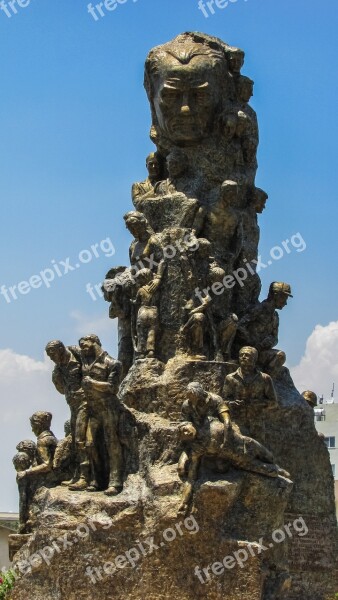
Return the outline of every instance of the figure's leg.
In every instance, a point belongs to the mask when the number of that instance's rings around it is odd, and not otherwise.
[[[27,481],[23,480],[19,482],[19,533],[22,534],[26,533],[27,524],[29,516],[28,505],[28,498],[27,487],[29,484]]]
[[[231,356],[231,351],[234,340],[237,332],[238,326],[238,319],[236,315],[232,314],[230,317],[221,323],[221,344],[222,352],[224,360],[229,360]]]
[[[96,416],[90,416],[86,433],[86,438],[84,451],[88,457],[87,476],[80,478],[78,482],[69,486],[69,489],[73,491],[81,491],[87,489],[90,491],[94,491],[98,490],[98,484],[96,475],[99,464],[99,458],[96,446],[97,433],[99,428],[99,421]],[[83,472],[85,472],[85,467],[83,464]],[[90,484],[88,488],[88,482],[90,479]]]
[[[106,495],[116,495],[122,491],[123,485],[123,454],[121,445],[118,434],[119,415],[115,412],[113,408],[108,407],[106,413],[104,424],[104,437],[109,460],[109,481],[108,488],[105,492]]]
[[[274,458],[271,452],[261,444],[255,440],[247,436],[243,436],[238,432],[233,431],[233,435],[232,442],[229,448],[226,448],[226,454],[234,466],[240,469],[261,474],[270,477],[277,477],[280,475],[286,477],[290,475],[278,467],[278,465],[274,464]]]
[[[185,477],[188,465],[189,458],[187,452],[184,451],[180,456],[178,464],[178,473],[181,478],[183,478]]]
[[[72,474],[72,479],[69,481],[62,481],[60,485],[69,487],[68,486],[75,483],[78,479],[78,460],[76,448],[76,420],[77,418],[76,411],[70,406],[71,415],[70,422],[71,435],[72,441],[71,447],[72,463],[75,459],[74,471]]]
[[[88,486],[89,478],[89,459],[88,452],[86,446],[86,440],[88,425],[88,413],[86,404],[83,404],[79,409],[77,417],[75,439],[78,463],[79,463],[79,470],[80,480],[85,480]]]
[[[186,514],[189,508],[192,499],[193,493],[194,484],[198,476],[198,472],[201,460],[201,456],[196,453],[192,453],[189,466],[187,479],[184,485],[182,496],[182,500],[179,508],[178,513],[182,514]]]
[[[146,350],[147,356],[152,357],[156,356],[155,355],[156,336],[157,334],[157,314],[158,313],[154,314],[149,325],[147,333]]]
[[[146,354],[147,338],[148,333],[147,324],[144,318],[139,314],[137,318],[136,328],[137,338],[137,352],[140,358],[144,358]]]

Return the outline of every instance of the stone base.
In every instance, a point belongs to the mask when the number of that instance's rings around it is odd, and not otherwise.
[[[177,515],[182,485],[176,474],[176,465],[161,467],[153,466],[148,473],[151,489],[139,475],[129,476],[122,494],[110,499],[102,493],[73,493],[61,487],[47,490],[43,488],[36,494],[34,508],[40,525],[15,557],[15,566],[23,575],[16,585],[10,600],[90,600],[98,595],[101,600],[115,599],[120,600],[193,600],[200,598],[239,600],[246,598],[261,600],[269,564],[274,562],[273,552],[259,553],[258,539],[283,520],[283,513],[292,484],[283,478],[274,479],[231,470],[227,475],[214,475],[211,481],[198,480],[193,513],[187,517]],[[251,504],[245,500],[249,488],[251,492]]]

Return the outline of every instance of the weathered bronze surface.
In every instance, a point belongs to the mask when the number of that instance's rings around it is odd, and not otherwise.
[[[31,418],[38,445],[25,441],[18,445],[14,463],[18,473],[22,544],[16,535],[12,547],[17,565],[57,539],[75,532],[93,517],[95,525],[81,542],[73,542],[65,552],[55,552],[48,565],[42,561],[18,581],[11,600],[88,600],[94,597],[122,600],[194,600],[201,597],[216,600],[327,600],[335,590],[337,533],[332,472],[328,452],[313,423],[314,393],[299,394],[285,365],[286,354],[277,348],[280,312],[292,295],[289,283],[272,282],[267,299],[260,303],[261,282],[257,270],[260,216],[269,195],[255,185],[259,136],[256,112],[248,104],[253,93],[253,81],[241,74],[245,52],[203,33],[185,33],[148,53],[145,70],[145,86],[151,109],[150,137],[156,148],[146,159],[148,177],[131,188],[134,207],[123,218],[132,237],[129,265],[110,268],[103,283],[104,298],[109,304],[109,318],[118,319],[119,344],[117,361],[104,352],[96,335],[82,336],[78,346],[65,347],[59,340],[48,343],[46,351],[55,364],[53,382],[70,407],[70,428],[59,444],[50,430],[51,414],[39,413]],[[155,540],[157,550],[108,574],[104,567],[137,550],[144,539]],[[244,552],[248,555],[245,565],[236,564],[202,581],[199,569]],[[297,519],[307,522],[307,537],[291,536],[272,544],[273,534]],[[173,543],[163,542],[163,532],[190,522],[199,524],[193,535],[180,535]],[[104,528],[103,511],[110,518],[111,528]]]

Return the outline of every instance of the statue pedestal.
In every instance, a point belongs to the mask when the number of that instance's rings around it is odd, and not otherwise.
[[[18,581],[11,600],[60,600],[88,600],[99,594],[101,600],[115,598],[119,600],[159,600],[191,600],[198,598],[241,600],[245,597],[255,600],[261,600],[266,571],[265,563],[271,559],[271,549],[266,553],[259,553],[259,540],[264,533],[268,535],[281,522],[291,487],[290,481],[280,478],[274,479],[237,471],[229,471],[226,475],[216,474],[206,482],[202,477],[197,481],[194,513],[187,517],[178,515],[182,485],[177,475],[177,465],[156,466],[152,465],[145,478],[135,475],[129,476],[121,495],[109,498],[102,493],[73,493],[62,487],[51,489],[42,488],[36,495],[33,508],[40,524],[27,543],[15,556],[15,569],[21,568],[25,575]]]

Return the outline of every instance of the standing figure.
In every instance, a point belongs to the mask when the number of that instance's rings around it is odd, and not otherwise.
[[[132,302],[134,304],[136,313],[136,336],[134,332],[134,341],[136,354],[137,358],[154,358],[156,350],[156,341],[158,326],[158,309],[154,297],[161,283],[165,267],[164,259],[159,265],[157,273],[154,275],[150,269],[141,269],[136,276],[136,283],[139,288],[137,292],[136,297]]]
[[[195,360],[206,360],[206,357],[204,353],[204,335],[206,316],[206,312],[209,306],[212,301],[211,297],[208,295],[201,299],[201,303],[195,307],[193,300],[189,300],[185,306],[186,318],[186,322],[181,328],[180,333],[184,340],[184,347],[189,355]]]
[[[117,267],[110,270],[107,274],[102,287],[105,301],[110,302],[109,313],[109,318],[114,319],[118,318],[118,359],[122,365],[122,379],[126,376],[133,362],[134,352],[132,340],[131,323],[131,307],[130,302],[133,295],[133,289],[135,286],[135,281],[132,268],[122,267]]]
[[[232,181],[224,181],[221,187],[220,194],[220,199],[211,209],[208,215],[205,230],[205,237],[211,241],[213,250],[216,258],[220,260],[223,267],[223,262],[229,272],[233,269],[234,262],[236,261],[242,248],[243,240],[242,215],[238,209],[240,200],[237,183]]]
[[[13,458],[13,464],[17,473],[23,472],[29,469],[35,465],[36,457],[36,444],[30,440],[24,440],[18,444],[16,448],[18,452]],[[26,533],[29,519],[29,502],[31,494],[30,493],[30,482],[26,479],[17,479],[19,494],[19,533],[22,534]]]
[[[85,394],[81,386],[82,376],[82,368],[80,354],[80,350],[73,347],[66,347],[59,339],[48,343],[46,347],[46,352],[49,357],[56,365],[53,371],[52,380],[58,392],[64,395],[69,406],[71,415],[71,424],[72,446],[76,465],[72,480],[68,482],[63,482],[64,485],[68,485],[71,490],[84,490],[88,486],[89,470],[89,462],[86,450],[86,436],[88,424],[88,419],[87,402]]]
[[[120,403],[117,396],[121,375],[121,363],[109,356],[107,352],[103,351],[100,340],[95,334],[80,338],[79,343],[81,349],[83,378],[82,385],[87,399],[89,420],[86,445],[90,456],[91,478],[88,491],[96,491],[103,486],[106,495],[111,496],[116,495],[122,491],[123,485],[123,455],[119,435],[119,429]],[[105,472],[105,457],[107,457],[108,465],[108,473]]]
[[[258,249],[260,237],[260,228],[258,222],[258,215],[262,214],[266,206],[268,195],[264,190],[254,187],[250,192],[248,201],[248,205],[242,214],[243,220],[243,246],[236,265],[236,269],[243,269],[248,272],[248,276],[243,285],[238,284],[234,287],[233,294],[233,307],[235,307],[239,317],[243,317],[250,306],[257,303],[261,290],[261,281],[259,276],[256,271],[258,259]]]

